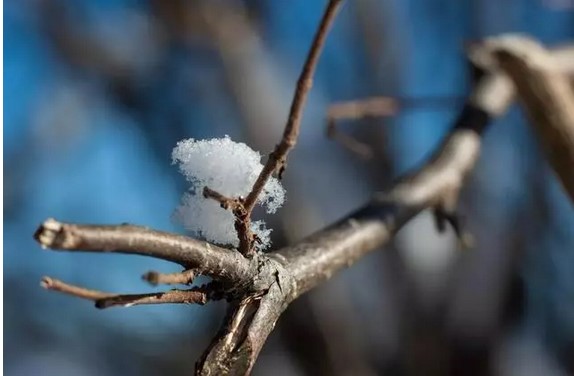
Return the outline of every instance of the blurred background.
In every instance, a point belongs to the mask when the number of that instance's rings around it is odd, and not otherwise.
[[[88,302],[41,290],[38,283],[44,274],[103,291],[138,292],[154,290],[139,279],[146,270],[177,271],[177,266],[152,259],[114,255],[56,253],[43,251],[31,238],[36,226],[48,217],[74,222],[113,224],[127,222],[183,233],[183,229],[169,218],[188,186],[171,163],[171,150],[179,139],[229,136],[269,154],[282,132],[295,83],[326,1],[137,0],[8,0],[4,2],[4,317],[5,371],[7,375],[188,375],[220,324],[226,304],[214,303],[204,306],[149,306],[98,311]],[[429,213],[424,212],[404,229],[391,246],[371,254],[293,304],[282,317],[263,350],[253,374],[260,375],[562,375],[574,373],[574,211],[546,163],[519,108],[515,107],[491,126],[485,136],[482,157],[462,197],[461,212],[477,243],[474,250],[458,252],[453,234],[437,234]],[[294,242],[352,211],[400,174],[424,161],[451,125],[471,87],[463,43],[505,32],[527,32],[550,46],[574,40],[574,3],[570,0],[358,0],[346,2],[327,41],[303,121],[300,140],[290,159],[286,176],[287,204],[266,222],[273,228],[273,249]],[[373,147],[376,156],[366,162],[326,138],[324,116],[330,103],[372,96],[400,97],[417,102],[392,117],[340,123],[343,130]]]

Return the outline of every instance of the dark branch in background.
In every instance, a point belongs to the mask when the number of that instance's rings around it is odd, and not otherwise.
[[[367,145],[346,134],[339,131],[336,127],[336,122],[343,120],[354,120],[369,117],[375,117],[388,116],[396,114],[398,109],[396,100],[388,97],[378,97],[376,98],[370,98],[363,100],[348,101],[331,105],[327,112],[327,136],[341,144],[344,147],[365,159],[371,158],[373,154],[371,148]]]
[[[373,117],[386,117],[394,115],[408,108],[447,107],[459,106],[465,99],[456,97],[416,98],[384,97],[371,97],[364,99],[342,102],[332,104],[327,111],[326,120],[326,132],[328,137],[334,140],[347,149],[364,159],[369,159],[373,156],[373,152],[369,145],[358,140],[351,136],[339,131],[335,123],[346,120],[355,120]]]
[[[310,49],[296,87],[287,122],[282,139],[271,154],[243,203],[243,207],[234,211],[236,218],[236,227],[239,239],[239,251],[246,256],[250,256],[254,253],[253,245],[254,237],[251,231],[251,214],[263,189],[271,176],[277,172],[280,179],[286,167],[287,154],[295,146],[299,132],[303,110],[309,92],[312,86],[313,77],[322,49],[331,26],[342,3],[342,0],[330,0],[325,11]]]
[[[142,304],[177,303],[194,303],[203,304],[209,300],[225,298],[230,301],[229,311],[224,324],[196,366],[196,373],[202,375],[249,375],[267,338],[284,309],[295,299],[328,279],[342,268],[348,267],[365,254],[386,245],[401,227],[421,211],[428,208],[437,211],[456,227],[458,197],[479,156],[482,134],[491,120],[502,115],[513,100],[515,92],[512,82],[495,64],[486,67],[452,129],[433,156],[417,170],[400,178],[386,191],[376,194],[371,202],[333,225],[291,246],[266,254],[251,252],[250,238],[243,252],[251,258],[187,237],[130,225],[109,226],[68,224],[49,219],[36,231],[35,238],[43,247],[73,251],[138,254],[175,262],[186,269],[181,273],[165,274],[154,272],[146,274],[143,278],[153,283],[191,283],[194,275],[207,275],[214,280],[209,284],[188,289],[136,295],[111,294],[90,290],[45,277],[41,284],[46,288],[93,301],[101,308]],[[229,207],[238,203],[234,211],[244,210],[247,215],[240,222],[249,225],[249,217],[259,194],[269,177],[278,170],[284,169],[286,155],[295,143],[300,123],[300,116],[320,50],[340,2],[330,1],[299,82],[283,139],[270,157],[251,193],[244,201],[232,201],[208,190],[207,194]],[[480,46],[473,51],[486,56]],[[557,122],[556,127],[569,125]],[[459,237],[464,232],[459,228]]]

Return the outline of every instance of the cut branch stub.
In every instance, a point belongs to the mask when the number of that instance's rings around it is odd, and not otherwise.
[[[195,277],[195,274],[193,270],[186,270],[182,272],[170,273],[167,274],[154,271],[150,271],[146,273],[142,276],[142,279],[155,286],[161,284],[185,284],[187,285],[192,283]]]

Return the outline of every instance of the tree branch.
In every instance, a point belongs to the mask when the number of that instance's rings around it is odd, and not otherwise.
[[[354,120],[372,117],[381,117],[392,116],[407,108],[442,107],[450,107],[458,105],[464,101],[464,98],[454,97],[398,97],[384,96],[382,97],[371,97],[363,99],[341,102],[332,104],[328,109],[326,117],[326,133],[328,137],[339,143],[340,145],[364,159],[370,159],[373,154],[371,147],[367,144],[360,141],[349,135],[338,130],[336,123],[345,120]]]
[[[112,294],[68,284],[56,279],[49,277],[44,277],[41,282],[41,286],[49,290],[56,291],[84,299],[94,301],[96,307],[102,309],[119,306],[126,307],[141,305],[174,303],[177,304],[205,304],[208,299],[207,293],[196,288],[187,290],[173,290],[165,292],[142,294]]]
[[[249,193],[245,198],[244,205],[245,212],[236,225],[240,242],[239,249],[242,254],[250,256],[253,252],[253,238],[250,227],[250,217],[256,203],[267,182],[274,172],[278,172],[280,179],[285,168],[287,156],[290,150],[295,146],[299,132],[302,115],[305,103],[313,81],[313,77],[322,49],[331,26],[342,3],[342,0],[330,0],[324,13],[300,76],[298,80],[285,129],[281,141],[270,155],[267,161]]]
[[[102,253],[116,253],[135,254],[153,257],[177,263],[188,269],[193,269],[199,274],[207,275],[219,280],[231,283],[244,283],[252,278],[250,262],[237,253],[216,246],[208,243],[184,236],[158,231],[143,227],[125,224],[116,226],[106,225],[83,225],[62,223],[52,219],[47,219],[36,231],[34,237],[44,248],[50,248],[56,250],[97,252]]]
[[[512,80],[517,90],[519,99],[527,114],[550,163],[570,197],[571,202],[574,203],[574,93],[570,85],[569,79],[564,69],[568,68],[574,73],[574,53],[570,53],[570,67],[565,65],[566,60],[562,61],[553,59],[551,54],[543,47],[532,40],[525,37],[513,40],[513,44],[501,39],[499,46],[494,53],[501,67]]]

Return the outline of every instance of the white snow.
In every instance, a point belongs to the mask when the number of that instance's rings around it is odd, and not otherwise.
[[[245,197],[249,192],[263,167],[261,163],[261,155],[245,144],[232,141],[229,136],[220,139],[200,140],[188,139],[178,142],[172,153],[172,160],[174,164],[179,164],[179,170],[191,184],[189,191],[182,196],[181,205],[177,208],[174,217],[196,236],[221,245],[230,245],[237,247],[239,242],[234,226],[234,215],[228,210],[222,209],[216,201],[204,198],[202,194],[204,186],[206,186],[228,197]],[[259,204],[263,205],[268,213],[274,213],[283,203],[285,199],[285,191],[278,179],[270,178],[258,200]],[[272,230],[265,227],[264,220],[252,221],[252,230],[261,240],[261,244],[255,244],[261,250],[267,248],[270,244],[270,234]]]

